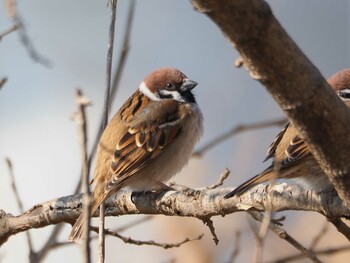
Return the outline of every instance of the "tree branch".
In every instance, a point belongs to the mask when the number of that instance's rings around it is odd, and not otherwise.
[[[244,64],[248,69],[252,77],[258,80],[263,84],[290,119],[297,127],[303,137],[311,148],[313,154],[334,185],[339,195],[350,208],[350,191],[345,190],[350,188],[350,164],[348,157],[350,150],[350,140],[349,133],[350,113],[346,106],[337,97],[319,71],[309,60],[298,47],[285,31],[273,15],[269,6],[266,2],[259,0],[248,1],[244,0],[192,0],[193,6],[200,12],[204,13],[218,25],[221,30],[241,55]]]
[[[301,210],[318,212],[326,216],[338,217],[350,214],[350,210],[343,205],[341,200],[337,195],[330,193],[318,193],[305,190],[297,185],[288,185],[285,183],[277,183],[267,187],[264,185],[259,185],[248,191],[239,198],[224,199],[223,196],[228,193],[232,189],[207,189],[188,191],[184,192],[180,191],[169,191],[158,194],[154,193],[133,193],[122,191],[108,199],[106,203],[106,214],[109,216],[115,216],[137,214],[160,214],[170,216],[194,217],[199,219],[208,218],[215,216],[250,210],[259,211],[265,211],[267,206],[273,212],[285,210]],[[6,242],[9,237],[18,233],[34,228],[41,228],[50,225],[64,222],[72,224],[81,212],[81,195],[73,195],[64,197],[38,204],[23,214],[18,216],[7,214],[0,209],[0,245]],[[93,216],[97,216],[98,212]]]

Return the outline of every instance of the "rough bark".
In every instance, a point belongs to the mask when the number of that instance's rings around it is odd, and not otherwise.
[[[241,55],[245,65],[252,76],[263,84],[290,119],[297,127],[311,149],[313,154],[334,185],[339,195],[350,208],[350,164],[349,160],[350,146],[350,130],[349,126],[350,120],[350,113],[346,107],[331,90],[326,81],[315,66],[308,59],[288,35],[276,19],[267,3],[260,0],[192,0],[193,6],[200,12],[204,13],[218,25],[220,29]]]
[[[260,211],[265,211],[268,207],[271,211],[294,210],[301,210],[318,212],[326,216],[337,217],[350,214],[350,210],[343,206],[342,201],[333,193],[323,194],[307,191],[296,185],[288,185],[284,183],[279,183],[269,187],[265,185],[259,185],[253,188],[238,198],[225,199],[222,197],[232,189],[204,189],[198,190],[188,189],[184,191],[170,191],[159,194],[153,193],[143,193],[131,195],[131,193],[122,191],[108,200],[106,204],[106,211],[108,216],[115,216],[135,214],[156,214],[172,216],[193,217],[203,220],[211,217],[220,215],[223,216],[232,213],[251,210]],[[30,229],[46,227],[46,226],[65,222],[72,224],[81,212],[81,195],[73,195],[52,200],[36,205],[23,214],[18,216],[7,214],[0,209],[0,247],[11,236]],[[98,217],[98,211],[93,215]]]

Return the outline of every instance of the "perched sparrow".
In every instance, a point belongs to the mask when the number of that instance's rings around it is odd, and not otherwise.
[[[101,204],[111,195],[124,187],[128,187],[134,191],[148,191],[160,186],[183,168],[189,160],[195,145],[203,133],[202,114],[191,91],[198,83],[188,79],[183,73],[174,68],[160,68],[148,75],[140,85],[138,90],[128,99],[111,120],[105,130],[99,143],[96,165],[93,180],[94,186],[90,214],[94,213]],[[80,238],[83,226],[83,219],[81,215],[73,226],[69,238],[70,242]]]
[[[235,195],[240,195],[242,194],[252,187],[263,182],[270,181],[277,179],[289,179],[294,178],[298,180],[301,179],[302,183],[306,183],[311,189],[320,192],[334,189],[328,178],[324,173],[321,168],[312,155],[308,147],[300,137],[299,138],[298,132],[293,123],[289,122],[286,125],[278,135],[268,149],[266,160],[273,158],[272,164],[264,171],[244,183],[225,196],[225,198],[229,198]],[[350,69],[345,69],[333,75],[328,81],[330,85],[340,98],[350,107]]]

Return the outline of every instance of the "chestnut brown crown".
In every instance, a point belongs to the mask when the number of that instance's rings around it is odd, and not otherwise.
[[[176,68],[166,67],[164,68],[160,68],[150,73],[143,81],[140,86],[140,91],[150,98],[151,100],[155,100],[157,101],[165,99],[172,99],[184,103],[196,103],[192,90],[197,84],[196,82],[188,79],[186,75]]]

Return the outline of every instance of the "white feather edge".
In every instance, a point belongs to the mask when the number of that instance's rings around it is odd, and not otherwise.
[[[145,83],[146,82],[142,82],[139,87],[140,92],[141,92],[150,99],[154,101],[160,101],[160,97],[159,99],[155,94],[151,92]]]

